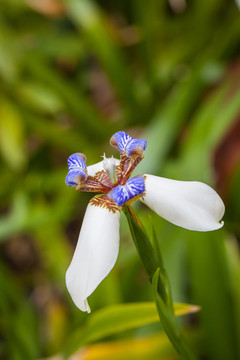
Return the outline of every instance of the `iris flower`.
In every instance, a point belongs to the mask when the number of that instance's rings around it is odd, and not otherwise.
[[[146,174],[130,178],[134,169],[143,158],[143,153],[147,145],[146,140],[133,138],[121,131],[114,134],[109,143],[120,150],[120,160],[104,157],[103,161],[88,167],[86,165],[86,157],[81,153],[75,153],[68,158],[69,171],[65,181],[68,186],[77,188],[75,190],[100,193],[91,199],[87,207],[80,232],[77,245],[70,265],[66,273],[66,284],[73,301],[80,310],[90,312],[90,308],[87,299],[111,270],[116,262],[119,250],[119,233],[120,215],[122,207],[139,199],[163,218],[176,225],[190,230],[201,231],[211,231],[221,228],[224,224],[220,221],[224,213],[224,205],[218,194],[209,186],[203,183],[194,181],[178,181]]]

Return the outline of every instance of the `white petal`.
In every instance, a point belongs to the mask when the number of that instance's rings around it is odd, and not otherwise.
[[[101,161],[95,164],[91,165],[87,167],[87,171],[88,175],[93,176],[95,176],[97,172],[100,172],[98,171],[104,170],[104,166],[103,165],[104,160],[102,161]],[[108,160],[108,159],[112,161],[113,160],[114,160],[116,165],[119,165],[120,164],[120,160],[119,159],[111,158],[104,158]]]
[[[189,181],[182,181],[172,180],[151,175],[145,175],[145,180],[146,194],[142,201],[159,215],[170,222],[181,227],[191,230],[202,231],[208,231],[215,230],[223,226],[223,222],[219,222],[224,214],[225,208],[222,200],[216,192],[209,186],[201,182]]]
[[[89,204],[86,211],[75,252],[71,263],[66,274],[66,284],[69,292],[75,304],[80,310],[90,312],[90,309],[88,305],[87,298],[96,288],[102,280],[106,277],[113,267],[117,259],[119,248],[119,225],[120,211],[112,212],[107,209],[90,204]]]

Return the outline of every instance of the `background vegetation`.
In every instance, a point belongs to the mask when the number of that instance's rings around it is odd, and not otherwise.
[[[109,139],[114,132],[121,130],[149,140],[146,154],[139,171],[181,180],[198,180],[208,183],[218,191],[226,203],[225,225],[223,229],[209,233],[198,233],[185,230],[168,223],[141,205],[136,210],[148,231],[154,225],[171,283],[174,302],[186,302],[199,305],[203,308],[198,314],[188,315],[180,320],[189,343],[200,359],[232,360],[240,358],[240,266],[239,251],[240,229],[240,86],[240,12],[234,0],[132,0],[100,1],[82,0],[0,0],[0,163],[1,167],[0,186],[1,211],[0,228],[1,251],[0,260],[0,354],[3,359],[38,359],[64,353],[68,355],[77,352],[76,359],[178,359],[156,318],[148,315],[143,305],[127,314],[124,303],[153,301],[152,291],[130,236],[125,217],[121,219],[121,245],[119,258],[113,270],[90,298],[92,315],[81,313],[73,304],[65,286],[65,272],[71,259],[86,206],[91,196],[66,187],[64,180],[67,173],[66,159],[72,152],[86,153],[89,164],[99,161],[104,151],[108,156],[117,152],[109,147]],[[113,318],[110,306],[117,304],[120,313]]]

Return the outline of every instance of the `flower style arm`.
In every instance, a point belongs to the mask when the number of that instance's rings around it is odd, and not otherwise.
[[[99,172],[103,170],[104,170],[104,160],[103,160],[99,162],[94,164],[87,167],[87,171],[88,175],[93,177]],[[116,165],[117,167],[120,163],[120,160],[118,159],[114,159]]]
[[[135,139],[130,136],[124,132],[123,131],[119,131],[112,136],[110,140],[110,144],[114,147],[118,148],[121,154],[130,157],[135,154],[142,155],[143,151],[145,150],[147,145],[147,141],[143,139]]]
[[[77,186],[78,184],[82,184],[86,182],[87,178],[87,174],[86,159],[85,155],[81,153],[76,153],[71,155],[68,159],[68,168],[69,170],[67,176],[65,180],[66,185],[73,187]]]

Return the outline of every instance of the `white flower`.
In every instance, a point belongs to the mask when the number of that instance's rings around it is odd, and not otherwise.
[[[88,206],[85,214],[76,249],[71,263],[66,274],[66,282],[68,290],[74,302],[80,310],[90,312],[87,300],[89,296],[112,269],[117,259],[119,248],[119,224],[121,208],[139,199],[142,201],[159,215],[174,224],[189,230],[202,231],[209,231],[219,229],[224,225],[220,222],[225,210],[223,202],[217,193],[209,186],[201,182],[172,180],[147,174],[129,178],[137,164],[143,159],[143,152],[146,147],[146,141],[132,138],[124,132],[118,132],[111,138],[110,143],[121,151],[121,161],[112,158],[108,159],[104,156],[103,161],[89,167],[85,163],[86,159],[84,155],[79,153],[71,155],[68,160],[69,171],[66,180],[67,185],[72,186],[81,191],[91,191],[103,194],[93,197]]]

